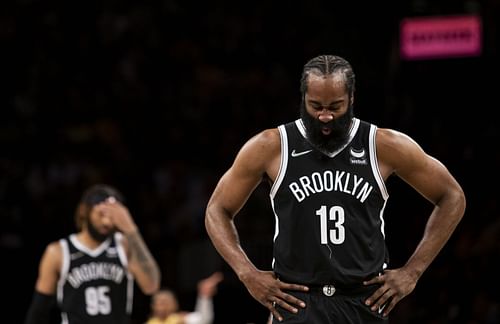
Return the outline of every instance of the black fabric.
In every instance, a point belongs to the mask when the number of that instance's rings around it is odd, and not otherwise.
[[[27,312],[24,324],[46,324],[50,322],[51,316],[51,312],[54,307],[55,303],[55,296],[43,294],[35,291],[33,295],[32,301],[30,306]]]

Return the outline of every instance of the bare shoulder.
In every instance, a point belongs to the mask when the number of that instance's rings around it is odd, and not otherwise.
[[[247,143],[249,145],[258,149],[271,150],[275,150],[280,148],[281,139],[280,138],[279,132],[277,128],[273,128],[271,129],[267,129],[262,131],[251,138]]]
[[[53,260],[62,260],[62,256],[63,254],[61,245],[59,241],[55,241],[48,244],[45,250],[44,255]]]
[[[376,140],[377,154],[380,169],[382,174],[385,178],[390,174],[396,171],[422,161],[426,158],[426,155],[418,143],[405,133],[393,129],[381,128],[377,130]]]
[[[281,146],[280,134],[277,128],[263,130],[250,138],[243,146],[239,152],[232,167],[232,171],[241,175],[245,174],[247,176],[251,175],[260,178],[266,173],[272,180],[279,170]]]
[[[381,128],[377,130],[377,147],[381,149],[390,150],[400,151],[402,150],[414,148],[414,146],[420,147],[411,137],[406,134],[396,130],[392,129],[385,128]]]
[[[260,132],[249,139],[244,145],[238,154],[245,159],[251,159],[248,161],[254,162],[257,160],[263,160],[271,158],[277,155],[279,155],[280,151],[281,142],[279,132],[277,128],[272,129],[267,129]]]
[[[51,243],[47,245],[44,253],[41,259],[39,266],[39,273],[38,278],[36,284],[36,291],[49,295],[56,293],[57,281],[60,275],[60,271],[62,267],[63,258],[63,254],[61,244],[57,241]]]

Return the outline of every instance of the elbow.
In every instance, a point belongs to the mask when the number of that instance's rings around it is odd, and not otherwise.
[[[462,218],[465,212],[466,206],[467,205],[466,200],[465,194],[463,190],[461,188],[457,194],[458,196],[457,201],[457,205],[459,206],[461,213],[460,219],[461,218]]]
[[[205,221],[204,219],[205,227],[206,229],[209,234],[211,233],[211,229],[213,228],[214,220],[215,222],[214,217],[213,206],[209,204],[207,207],[205,214]]]
[[[145,295],[152,295],[159,291],[161,284],[161,275],[159,270],[156,266],[156,270],[154,272],[153,276],[146,282],[141,285],[142,290]]]
[[[142,289],[143,293],[146,295],[152,295],[159,291],[160,287],[160,281],[158,280],[159,281],[155,281],[143,286]]]
[[[447,200],[450,207],[451,207],[452,213],[456,215],[456,223],[460,222],[465,212],[466,206],[466,199],[465,194],[461,187],[456,188],[458,189],[453,190],[451,194],[449,195]]]

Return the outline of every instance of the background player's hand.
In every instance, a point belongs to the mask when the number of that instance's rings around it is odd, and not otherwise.
[[[224,277],[222,273],[223,272],[214,272],[213,274],[206,278],[199,281],[198,284],[198,294],[201,296],[208,298],[212,298],[215,294],[217,292],[217,288],[218,284],[222,281]]]
[[[245,285],[251,295],[259,302],[270,310],[274,317],[281,321],[282,317],[275,306],[279,305],[280,307],[293,313],[298,313],[298,307],[304,308],[306,306],[303,301],[283,291],[286,290],[308,291],[308,287],[302,285],[286,283],[278,280],[273,271],[263,271],[257,270],[248,274],[242,278],[240,278]]]
[[[368,281],[363,282],[367,285],[375,284],[381,286],[364,302],[370,307],[372,311],[383,312],[383,316],[387,316],[397,303],[413,291],[416,285],[418,278],[414,278],[405,268],[397,268],[399,269],[385,270],[383,274],[375,277]]]
[[[98,206],[102,212],[107,214],[110,217],[111,221],[117,230],[125,234],[131,233],[137,230],[137,227],[127,207],[126,207],[115,199],[114,197],[110,197],[103,203]]]

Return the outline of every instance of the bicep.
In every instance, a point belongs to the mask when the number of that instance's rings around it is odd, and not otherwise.
[[[56,293],[57,283],[59,277],[62,260],[62,253],[60,245],[57,243],[51,243],[46,249],[42,257],[39,265],[38,276],[36,284],[36,291],[48,295],[53,295]]]
[[[445,166],[438,160],[426,154],[422,154],[420,161],[413,163],[413,168],[402,168],[395,173],[399,176],[421,194],[434,204],[438,202],[446,193],[450,187],[455,186],[455,181]]]
[[[238,153],[232,165],[220,179],[213,193],[209,203],[209,208],[216,208],[228,213],[233,216],[240,210],[255,189],[261,182],[276,158],[279,158],[279,137],[277,141],[275,133],[269,132],[265,132],[247,142]]]
[[[236,161],[234,165],[221,177],[213,194],[210,200],[210,205],[224,209],[232,215],[236,214],[240,210],[254,190],[262,180],[263,174],[259,172],[250,171],[245,165],[247,161]]]
[[[397,133],[388,146],[388,152],[386,152],[386,160],[389,160],[394,170],[394,173],[411,186],[423,196],[431,202],[435,204],[446,194],[448,190],[457,184],[447,169],[440,161],[426,153],[413,139],[403,134]]]

